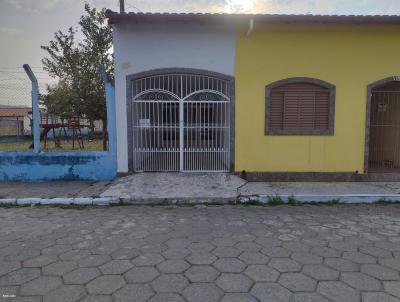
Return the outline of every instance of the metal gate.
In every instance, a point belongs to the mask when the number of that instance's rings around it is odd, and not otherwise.
[[[373,91],[371,101],[370,135],[369,146],[369,171],[374,172],[400,172],[400,91],[393,91],[387,90],[383,91],[377,90],[379,91]]]
[[[229,171],[230,165],[230,82],[216,77],[192,74],[163,74],[161,75],[145,77],[132,81],[132,113],[133,167],[134,171]]]

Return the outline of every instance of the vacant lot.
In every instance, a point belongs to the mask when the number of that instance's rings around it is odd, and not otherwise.
[[[224,301],[336,301],[340,302],[365,301],[400,301],[400,207],[395,205],[353,206],[301,206],[255,207],[233,206],[163,207],[140,207],[130,206],[95,208],[73,208],[65,209],[53,207],[0,208],[0,293],[5,301],[15,297],[30,297],[29,301],[106,301]]]

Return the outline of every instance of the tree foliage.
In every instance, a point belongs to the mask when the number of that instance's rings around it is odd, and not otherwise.
[[[105,15],[105,9],[98,10],[85,3],[84,9],[85,13],[81,17],[79,23],[79,30],[70,27],[66,32],[60,30],[55,33],[53,39],[45,46],[40,47],[47,52],[47,56],[41,60],[45,70],[53,77],[59,80],[57,85],[47,87],[47,94],[43,99],[43,103],[48,109],[50,113],[58,115],[64,118],[81,117],[87,118],[92,124],[94,120],[103,120],[103,132],[105,135],[106,119],[106,110],[105,101],[104,84],[99,71],[99,65],[103,64],[110,75],[113,75],[113,57],[110,51],[112,47],[112,32],[111,28],[107,23]],[[79,42],[76,37],[79,32],[83,37]]]

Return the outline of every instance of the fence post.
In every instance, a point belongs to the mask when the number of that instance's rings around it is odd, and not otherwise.
[[[116,156],[117,151],[116,128],[116,119],[115,96],[115,89],[114,80],[110,79],[106,72],[104,65],[99,65],[99,69],[102,76],[105,88],[106,101],[107,117],[107,125],[109,145],[109,152]]]
[[[36,77],[28,64],[24,64],[23,67],[26,73],[31,81],[32,85],[32,93],[31,91],[32,99],[32,115],[34,146],[34,152],[39,154],[40,150],[40,122],[39,101],[39,97],[38,82],[36,78]]]

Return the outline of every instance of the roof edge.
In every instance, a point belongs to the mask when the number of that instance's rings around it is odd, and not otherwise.
[[[106,16],[109,20],[109,24],[113,24],[127,21],[142,22],[171,22],[175,21],[186,22],[205,22],[228,23],[232,23],[254,19],[255,21],[269,23],[327,23],[338,24],[342,23],[349,24],[400,24],[400,15],[320,15],[302,14],[298,15],[284,14],[238,14],[216,13],[138,13],[134,12],[126,13],[119,13],[111,10],[106,10]]]

